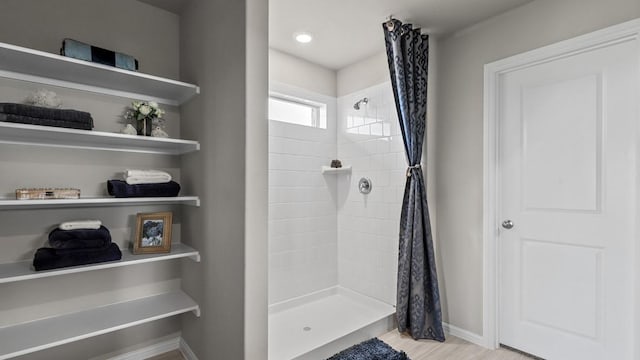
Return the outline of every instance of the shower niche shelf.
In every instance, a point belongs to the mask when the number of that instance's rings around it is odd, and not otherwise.
[[[352,168],[349,164],[349,166],[344,166],[340,168],[334,168],[327,166],[322,166],[321,169],[322,174],[338,175],[339,174],[349,174],[352,172]]]

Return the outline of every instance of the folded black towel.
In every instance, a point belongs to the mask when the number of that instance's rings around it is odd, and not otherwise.
[[[41,248],[37,250],[33,261],[33,265],[36,271],[48,270],[73,266],[84,265],[112,261],[121,260],[122,254],[116,243],[111,243],[107,246],[102,248],[92,249],[63,249]]]
[[[62,230],[57,228],[50,232],[49,237],[49,245],[55,249],[77,249],[100,248],[104,248],[111,243],[111,236],[109,231],[106,227],[102,226],[98,229],[90,229]]]
[[[107,188],[109,195],[115,196],[117,198],[140,197],[177,197],[180,190],[180,185],[174,181],[171,181],[167,183],[147,184],[142,184],[130,185],[121,180],[107,180]]]
[[[87,112],[69,109],[56,109],[24,104],[12,103],[0,103],[0,113],[18,115],[36,118],[59,120],[74,122],[89,123],[93,128],[93,120],[91,114]]]
[[[93,126],[90,122],[85,123],[72,121],[49,119],[38,118],[19,115],[11,114],[0,113],[0,121],[35,125],[48,126],[68,128],[86,130],[92,130]]]

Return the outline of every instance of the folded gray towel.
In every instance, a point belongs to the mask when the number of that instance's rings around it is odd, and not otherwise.
[[[80,122],[84,124],[89,123],[93,128],[93,120],[91,114],[87,112],[69,109],[54,109],[31,105],[12,103],[0,103],[0,113],[17,115],[37,118],[59,120],[74,122]]]
[[[68,128],[86,130],[92,130],[92,125],[88,123],[50,119],[46,119],[10,114],[0,113],[0,121],[15,123],[19,123],[26,124],[47,126]]]

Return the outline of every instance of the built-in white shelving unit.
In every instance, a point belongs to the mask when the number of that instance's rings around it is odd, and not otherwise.
[[[195,85],[151,75],[117,68],[40,51],[4,43],[0,43],[0,77],[8,78],[58,86],[104,94],[144,100],[152,100],[171,105],[180,105],[199,93],[199,87]]]
[[[84,61],[8,44],[0,43],[0,77],[51,85],[108,95],[159,102],[165,104],[178,106],[199,93],[199,86],[178,81]],[[7,359],[156,320],[189,312],[193,312],[200,317],[200,308],[188,295],[181,291],[167,293],[84,309],[77,312],[56,315],[37,320],[0,327],[0,360]],[[57,148],[73,148],[155,154],[179,155],[197,151],[201,148],[197,141],[156,138],[92,131],[0,122],[0,143]],[[134,255],[128,249],[122,249],[122,260],[36,272],[31,268],[31,260],[0,264],[0,284],[114,268],[181,258],[190,258],[195,261],[200,261],[200,252],[184,244],[173,244],[171,253]],[[0,199],[0,210],[18,210],[150,205],[158,204],[200,206],[200,199],[196,196],[127,198],[104,197],[72,199],[23,200]]]
[[[321,169],[322,174],[331,174],[335,175],[340,174],[350,174],[352,170],[352,166],[344,166],[340,168],[334,168],[327,166],[322,166]]]
[[[186,245],[179,243],[173,244],[170,253],[156,254],[145,254],[135,255],[127,250],[122,250],[122,259],[118,261],[109,262],[63,268],[45,271],[35,271],[32,267],[32,260],[10,263],[0,264],[0,283],[5,283],[29,280],[34,279],[55,276],[120,267],[129,266],[153,262],[184,258],[190,258],[196,262],[200,262],[200,255],[198,251]]]
[[[0,143],[54,147],[130,152],[157,154],[179,155],[200,150],[200,144],[196,141],[166,138],[161,138],[113,133],[94,131],[14,123],[0,122]]]
[[[188,295],[180,291],[162,294],[71,313],[1,328],[0,329],[0,360],[7,359],[64,344],[115,331],[187,312],[193,312],[197,316],[201,315],[199,307]]]
[[[200,206],[200,199],[196,196],[180,196],[176,197],[142,197],[120,198],[107,197],[93,198],[65,199],[46,199],[24,200],[0,199],[0,210],[28,209],[84,207],[124,206],[137,205],[174,204],[180,204],[194,206]]]

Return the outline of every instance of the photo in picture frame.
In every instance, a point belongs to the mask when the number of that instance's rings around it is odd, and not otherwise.
[[[158,212],[156,213],[137,213],[137,219],[136,234],[133,249],[133,254],[142,254],[165,253],[171,250],[172,212]]]

